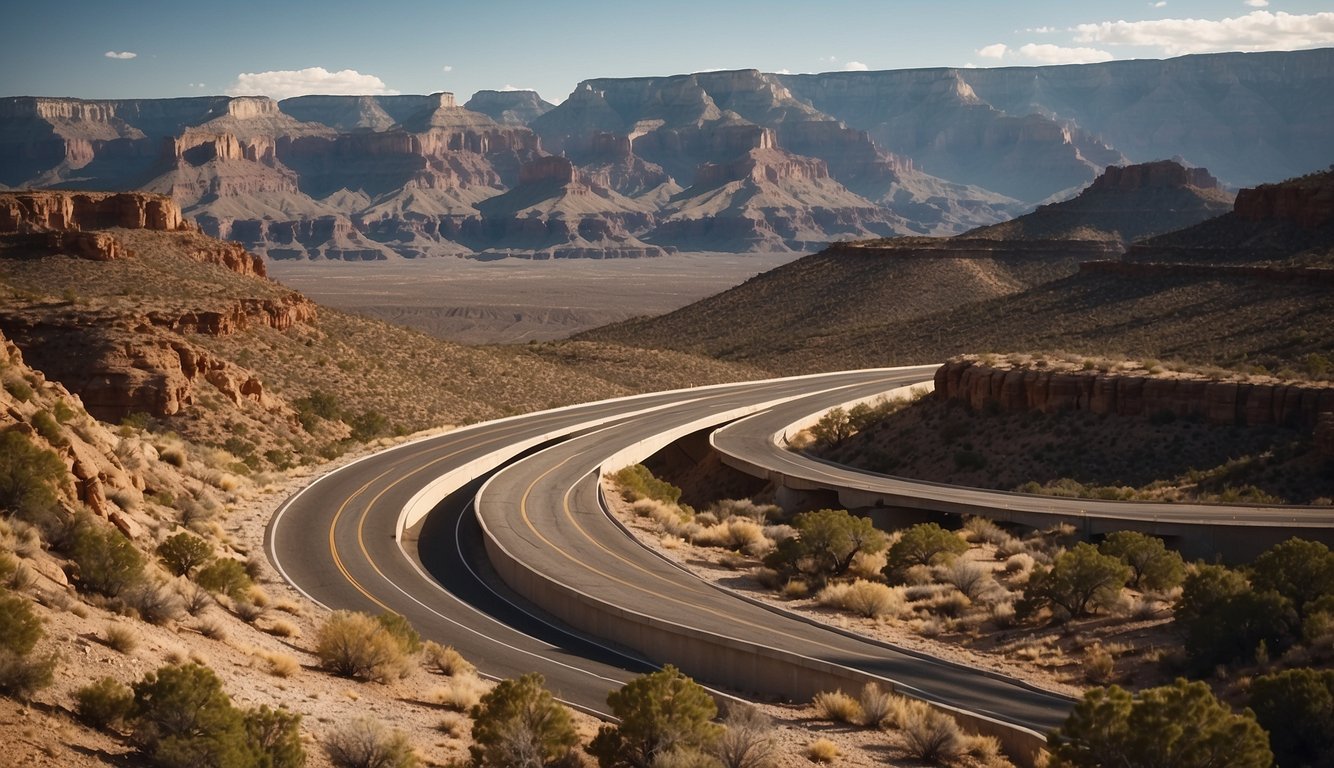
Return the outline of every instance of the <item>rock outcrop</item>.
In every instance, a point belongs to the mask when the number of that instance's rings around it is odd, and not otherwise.
[[[463,107],[468,110],[486,115],[499,124],[524,127],[556,106],[544,100],[535,91],[521,90],[500,91],[490,90],[482,90],[475,93]]]
[[[0,233],[26,232],[48,230],[96,230],[116,227],[170,231],[189,229],[178,205],[169,197],[140,193],[78,193],[32,190],[32,191],[0,193]]]
[[[1334,386],[1211,380],[1200,377],[1141,376],[1094,372],[1071,372],[1026,368],[996,368],[967,359],[946,362],[935,374],[935,396],[943,400],[961,402],[976,410],[997,408],[1004,412],[1038,411],[1045,413],[1077,411],[1124,416],[1146,416],[1168,413],[1176,417],[1199,418],[1213,424],[1245,426],[1282,425],[1314,430],[1323,415],[1334,411]]]

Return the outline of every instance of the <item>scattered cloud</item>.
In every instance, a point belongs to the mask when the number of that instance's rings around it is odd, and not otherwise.
[[[1112,60],[1114,56],[1109,52],[1094,48],[1086,47],[1068,47],[1050,44],[1036,44],[1030,43],[1022,46],[1017,50],[1018,55],[1025,59],[1043,64],[1075,64],[1103,62]]]
[[[196,89],[202,89],[206,88],[206,84],[202,82],[195,83],[194,82],[186,84],[191,88]]]
[[[1167,6],[1167,0],[1157,0],[1157,2],[1152,3],[1152,7],[1157,8],[1162,8]]]
[[[137,53],[130,51],[105,51],[104,56],[111,59],[124,60],[133,59],[137,57]]]
[[[443,65],[442,67],[442,71],[446,73],[452,72],[453,70],[453,66],[451,65]]]
[[[1245,5],[1252,7],[1260,8],[1267,7],[1269,4],[1268,0],[1245,0]]]
[[[791,69],[783,68],[776,71],[775,74],[784,75],[788,75],[792,74]]]
[[[1038,26],[1040,27],[1028,28],[1021,30],[1026,33],[1045,34],[1050,34],[1058,31],[1057,27],[1049,26]]]
[[[1075,41],[1110,45],[1155,46],[1169,55],[1235,50],[1241,51],[1282,50],[1334,44],[1334,11],[1300,15],[1281,12],[1255,11],[1240,17],[1217,20],[1191,19],[1171,19],[1105,22],[1076,25]]]
[[[234,83],[224,91],[230,96],[249,95],[264,95],[277,99],[313,94],[326,95],[369,95],[398,94],[396,90],[389,89],[379,77],[347,69],[333,73],[321,67],[311,67],[299,70],[282,70],[239,74]]]
[[[998,59],[1003,58],[1009,49],[1004,43],[997,43],[985,46],[977,50],[976,54],[984,58],[989,58]]]
[[[518,87],[511,84],[504,84],[499,90],[504,92],[523,91],[536,91],[532,88],[522,87]]]
[[[857,61],[847,61],[843,67],[843,71],[869,71],[869,66],[864,63]]]

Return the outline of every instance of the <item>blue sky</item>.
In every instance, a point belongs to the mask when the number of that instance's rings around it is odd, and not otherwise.
[[[281,98],[299,93],[456,92],[461,102],[478,89],[532,88],[550,101],[561,102],[580,80],[743,68],[795,72],[952,66],[1005,66],[1166,57],[1187,53],[1232,50],[1283,50],[1334,45],[1334,8],[1328,0],[1119,0],[1099,3],[963,0],[829,0],[822,2],[727,0],[608,1],[418,0],[407,2],[191,2],[72,0],[60,3],[8,2],[0,38],[0,96],[27,95],[123,98],[257,92]]]

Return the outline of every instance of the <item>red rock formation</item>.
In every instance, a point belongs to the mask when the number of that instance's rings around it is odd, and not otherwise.
[[[789,180],[813,180],[829,178],[827,166],[822,160],[790,154],[781,150],[754,149],[736,161],[725,163],[706,163],[697,170],[695,185],[702,188],[708,188],[734,181],[749,180],[759,183],[777,184]]]
[[[575,182],[577,177],[573,164],[567,158],[551,156],[538,158],[523,164],[520,169],[520,184],[550,183],[567,184]]]
[[[1334,222],[1334,172],[1326,172],[1280,184],[1264,185],[1254,188],[1241,190],[1237,195],[1234,212],[1238,218],[1249,221],[1264,221],[1271,220],[1288,221],[1307,229],[1314,229]]]
[[[959,401],[978,411],[992,406],[1008,412],[1032,410],[1049,413],[1071,410],[1122,416],[1133,416],[1168,412],[1181,417],[1197,417],[1214,424],[1246,426],[1281,425],[1314,428],[1322,414],[1334,410],[1334,387],[1291,384],[1264,384],[1184,378],[1166,378],[1086,372],[1067,372],[1021,368],[1003,369],[989,367],[972,360],[957,360],[944,364],[935,374],[936,398]]]
[[[147,193],[115,193],[36,191],[0,192],[0,233],[57,229],[92,230],[120,227],[132,229],[171,230],[189,229],[182,216],[180,208],[170,198]]]
[[[190,310],[182,312],[159,310],[150,312],[133,322],[138,330],[153,326],[179,333],[189,332],[215,336],[226,336],[249,329],[254,325],[265,326],[281,331],[289,330],[295,323],[311,323],[317,318],[317,309],[315,304],[299,294],[294,293],[280,299],[241,299],[224,309],[214,310]]]
[[[1127,166],[1110,166],[1088,187],[1089,191],[1117,190],[1123,192],[1154,188],[1171,188],[1188,186],[1206,190],[1219,189],[1220,183],[1205,168],[1189,168],[1171,160],[1164,160]]]

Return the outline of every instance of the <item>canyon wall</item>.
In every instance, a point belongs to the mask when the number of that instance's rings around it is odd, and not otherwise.
[[[960,402],[975,410],[997,408],[1003,412],[1039,411],[1045,413],[1076,411],[1123,416],[1148,416],[1167,412],[1177,417],[1198,418],[1213,424],[1245,426],[1284,425],[1313,430],[1324,415],[1334,411],[1334,386],[1299,384],[1216,381],[1200,378],[1155,377],[1093,372],[1068,372],[1023,368],[995,368],[967,359],[948,362],[935,372],[935,398]]]

